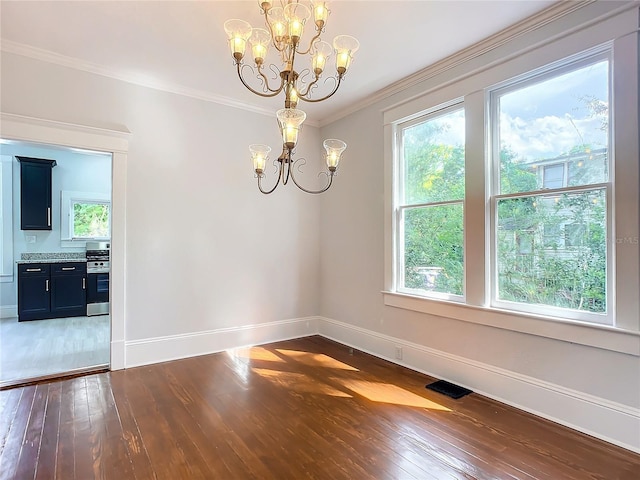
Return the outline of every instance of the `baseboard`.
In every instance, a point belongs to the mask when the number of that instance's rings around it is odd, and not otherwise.
[[[124,369],[126,365],[125,358],[125,342],[121,340],[117,341],[112,340],[110,347],[110,369],[111,371]]]
[[[458,384],[488,397],[635,452],[640,453],[640,410],[608,400],[493,366],[454,355],[324,317],[318,317],[318,332],[322,336],[392,362],[432,376]],[[396,347],[402,347],[402,361],[395,358]]]
[[[0,318],[10,318],[17,317],[18,315],[17,305],[10,305],[8,306],[0,306]]]
[[[305,317],[295,319],[199,332],[188,334],[160,337],[125,342],[125,364],[126,368],[214,353],[241,346],[250,345],[257,345],[318,334],[317,317]]]

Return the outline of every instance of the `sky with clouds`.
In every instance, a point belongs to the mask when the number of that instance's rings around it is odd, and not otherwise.
[[[588,109],[586,99],[599,101],[600,105],[608,109],[609,101],[608,60],[602,60],[592,64],[506,92],[500,96],[499,108],[500,112],[499,133],[501,144],[516,152],[519,158],[525,162],[556,157],[570,151],[573,147],[588,143],[594,149],[606,147],[608,143],[608,133],[602,130],[603,117],[595,115],[592,109]],[[443,129],[431,139],[435,143],[458,145],[464,145],[465,123],[463,109],[429,120]]]
[[[589,144],[594,148],[607,147],[607,132],[602,130],[602,117],[598,117],[587,105],[586,99],[596,99],[603,106],[609,105],[608,83],[608,61],[599,62],[504,94],[500,97],[500,142],[517,153],[519,157],[527,161],[554,157],[568,152],[573,147],[583,144]]]

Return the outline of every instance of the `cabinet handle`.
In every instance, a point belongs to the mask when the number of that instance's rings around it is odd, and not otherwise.
[[[45,288],[46,292],[49,292],[49,280],[47,280],[49,279],[45,280]]]
[[[50,228],[51,225],[51,207],[48,207],[47,210],[47,223]]]
[[[26,272],[40,272],[43,270],[40,268],[28,268],[27,267]]]
[[[76,269],[76,267],[62,267],[61,271],[72,271]]]
[[[83,277],[82,282],[82,287],[84,291],[86,288],[86,278]]]

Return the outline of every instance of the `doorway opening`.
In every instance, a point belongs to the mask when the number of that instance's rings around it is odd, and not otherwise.
[[[0,208],[0,388],[56,377],[108,369],[111,364],[111,312],[108,306],[97,313],[91,306],[91,295],[87,296],[91,279],[87,267],[87,248],[99,242],[110,247],[111,236],[113,157],[111,153],[24,141],[2,139],[0,143],[2,166],[0,170]],[[21,220],[22,212],[33,208],[28,197],[20,193],[27,190],[25,165],[38,165],[37,160],[50,160],[50,193],[51,202],[44,226],[25,225]],[[109,284],[108,278],[100,283],[104,286]]]

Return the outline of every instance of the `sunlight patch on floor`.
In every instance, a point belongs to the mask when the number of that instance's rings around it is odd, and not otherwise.
[[[282,349],[276,349],[277,352],[288,357],[293,359],[298,362],[302,363],[309,366],[332,368],[353,371],[359,371],[359,370],[345,363],[339,361],[329,356],[323,354],[319,354],[302,351]]]
[[[333,377],[331,380],[342,384],[347,388],[372,401],[384,403],[417,407],[449,412],[450,409],[395,385],[387,383],[382,383],[358,380],[343,379]]]
[[[284,362],[284,360],[272,352],[262,347],[246,347],[242,348],[238,348],[229,350],[227,352],[229,355],[252,360],[270,361],[277,362]]]
[[[335,397],[351,398],[352,396],[347,393],[343,392],[323,383],[318,382],[310,378],[304,374],[289,372],[285,372],[267,369],[255,368],[251,370],[276,385],[301,393],[307,393],[327,395]]]

